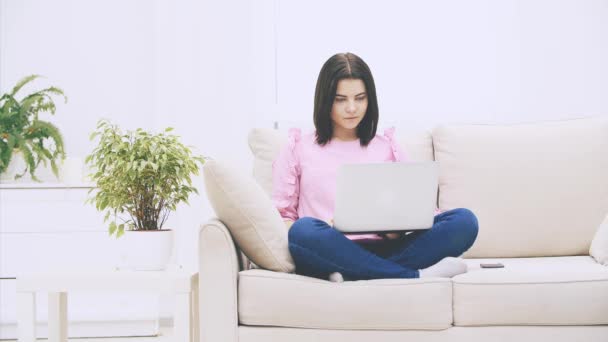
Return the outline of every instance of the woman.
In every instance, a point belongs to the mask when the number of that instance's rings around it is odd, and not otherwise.
[[[297,129],[290,129],[288,144],[273,163],[273,201],[288,227],[289,250],[295,262],[296,273],[335,281],[384,278],[451,277],[466,271],[466,264],[457,257],[470,248],[477,237],[478,225],[475,215],[468,209],[460,208],[441,213],[437,210],[432,229],[408,234],[398,233],[379,235],[360,235],[344,234],[331,227],[334,207],[336,173],[339,166],[346,163],[407,162],[407,155],[393,139],[394,128],[386,130],[383,135],[376,135],[379,114],[374,81],[370,69],[362,59],[351,53],[341,53],[333,56],[323,65],[317,81],[314,104],[314,121],[316,132],[304,135]]]

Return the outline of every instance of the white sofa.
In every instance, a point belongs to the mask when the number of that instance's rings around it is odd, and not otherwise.
[[[385,279],[336,283],[289,273],[250,268],[249,263],[235,243],[229,228],[216,218],[209,221],[199,229],[200,269],[199,301],[201,342],[300,341],[578,341],[608,341],[608,267],[597,262],[588,250],[608,209],[608,120],[603,118],[587,118],[562,121],[511,125],[441,125],[429,132],[396,131],[411,160],[437,160],[440,164],[439,208],[446,210],[459,207],[469,208],[477,215],[480,226],[478,240],[464,256],[469,272],[452,278],[416,279]],[[271,185],[271,161],[286,141],[286,133],[255,128],[248,137],[254,156],[254,177],[269,194]],[[479,263],[501,261],[505,269],[480,269]],[[595,246],[597,250],[606,250],[608,246]]]

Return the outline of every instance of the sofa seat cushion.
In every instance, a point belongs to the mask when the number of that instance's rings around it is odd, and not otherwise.
[[[465,259],[468,266],[468,272],[452,278],[454,295],[454,326],[506,325],[591,325],[608,324],[608,267],[598,264],[590,256],[519,258],[491,259]],[[506,267],[501,269],[481,269],[479,264],[485,262],[502,262]]]
[[[452,323],[452,282],[447,278],[417,279],[390,279],[355,281],[347,281],[343,283],[335,283],[305,276],[256,269],[239,272],[238,308],[240,325],[271,326],[326,329],[383,330],[403,330],[407,329],[438,330],[449,328]]]

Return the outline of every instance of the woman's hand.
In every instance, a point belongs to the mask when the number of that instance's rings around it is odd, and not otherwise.
[[[383,235],[386,237],[386,238],[391,240],[400,238],[401,236],[401,234],[399,233],[387,233]]]

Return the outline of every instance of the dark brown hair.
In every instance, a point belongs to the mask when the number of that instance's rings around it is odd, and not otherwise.
[[[325,62],[319,74],[316,86],[314,102],[314,123],[316,130],[316,141],[319,145],[323,146],[330,141],[333,135],[333,123],[331,117],[331,112],[337,89],[338,82],[343,79],[359,79],[364,82],[368,99],[368,106],[364,117],[357,127],[357,137],[359,138],[361,146],[367,146],[376,134],[378,119],[378,106],[374,79],[368,66],[361,58],[354,54],[350,53],[339,53],[334,55]]]

